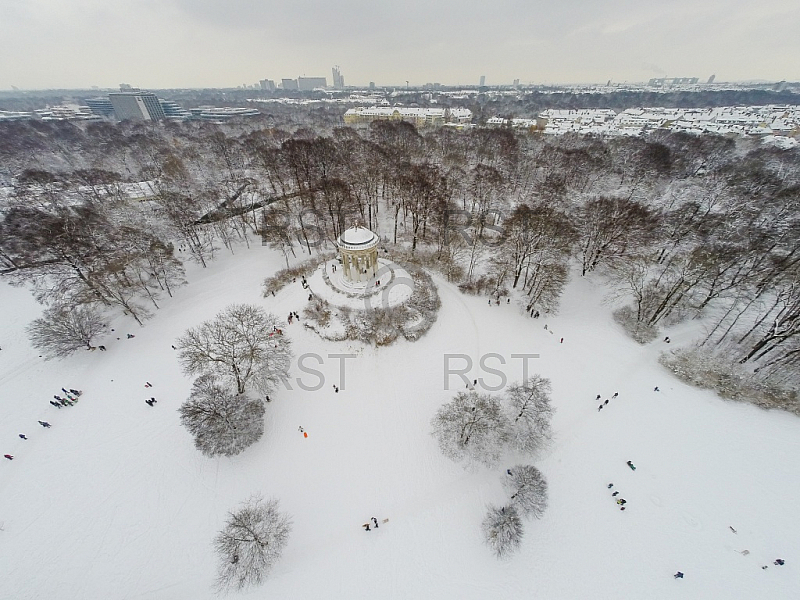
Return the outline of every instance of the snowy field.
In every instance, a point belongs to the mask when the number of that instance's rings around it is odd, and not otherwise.
[[[96,343],[108,346],[108,352],[80,352],[64,361],[43,361],[25,340],[24,327],[41,312],[27,291],[0,284],[0,449],[17,457],[0,463],[0,596],[4,600],[210,599],[216,564],[211,545],[228,512],[254,493],[277,497],[295,524],[284,555],[263,586],[235,596],[276,599],[647,599],[795,599],[800,597],[800,418],[728,402],[680,383],[656,363],[664,342],[638,347],[614,323],[597,282],[573,276],[557,317],[532,320],[512,305],[488,306],[485,298],[464,296],[437,277],[442,306],[438,321],[422,340],[379,349],[324,342],[297,324],[285,326],[296,355],[314,352],[323,357],[324,386],[315,392],[281,389],[268,406],[263,440],[234,458],[204,459],[179,423],[177,408],[186,399],[192,382],[182,374],[172,345],[179,334],[234,302],[256,303],[280,316],[302,311],[308,293],[297,282],[268,300],[260,296],[260,282],[282,265],[283,257],[260,246],[223,256],[206,270],[189,267],[189,285],[179,290],[143,329],[123,317],[111,325],[117,331]],[[500,482],[513,457],[492,470],[469,471],[443,457],[429,431],[433,412],[465,386],[454,375],[444,390],[443,364],[446,353],[505,356],[509,383],[522,377],[521,361],[509,358],[512,353],[540,353],[531,370],[553,380],[555,440],[536,463],[550,482],[550,506],[541,520],[527,521],[521,550],[505,562],[496,560],[481,540],[480,525],[487,504],[506,501]],[[62,387],[84,390],[78,405],[58,410],[47,403]],[[606,486],[612,481],[629,503],[621,513]],[[668,330],[674,346],[690,341],[696,331]],[[353,351],[342,380],[339,362],[327,354]],[[368,534],[360,526],[373,516],[390,521]],[[495,386],[499,379],[476,368],[470,374]],[[609,396],[620,393],[599,413],[595,395]],[[153,409],[143,402],[152,395],[159,401]],[[50,421],[52,429],[42,429],[36,420]]]

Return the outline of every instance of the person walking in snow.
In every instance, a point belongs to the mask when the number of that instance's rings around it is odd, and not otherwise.
[[[608,490],[609,489],[613,488],[614,484],[613,483],[609,483],[607,486]]]
[[[148,381],[146,381],[145,387],[148,388],[153,387],[153,385]]]
[[[630,460],[625,463],[631,468],[631,470],[635,471],[636,469],[635,465]]]
[[[361,526],[365,528],[365,531],[371,531],[369,522],[364,524]]]
[[[599,393],[596,397],[596,399],[598,402],[601,398],[601,396]]]
[[[659,392],[660,391],[657,385],[654,389],[655,392]]]
[[[40,421],[37,422],[43,427],[46,428],[50,428],[51,426],[48,422]]]
[[[5,454],[4,457],[9,460],[13,460],[14,458],[14,456],[9,454]]]
[[[560,343],[563,344],[564,339],[563,337],[560,339]]]
[[[618,505],[622,505],[626,504],[626,500],[622,498],[620,498],[616,501]]]
[[[682,578],[680,579],[684,578],[684,574],[681,572],[679,571],[674,574],[674,577],[675,579]]]
[[[785,560],[780,558],[779,558],[775,560],[773,564],[778,566],[782,566],[785,564]]]
[[[609,403],[609,399],[606,399],[603,404],[606,405]]]
[[[616,491],[612,493],[612,497],[616,497],[619,493],[620,492]]]
[[[146,398],[145,403],[152,407],[154,406],[155,399],[151,398],[152,399],[147,399]]]
[[[24,434],[19,434],[19,436],[21,439],[26,440],[28,439],[26,435]]]
[[[614,398],[618,397],[619,393],[618,395],[618,391],[617,393],[614,393],[612,397],[613,398]]]
[[[602,403],[600,406],[599,404],[598,411],[598,412],[603,409],[603,405],[604,406]]]
[[[375,528],[377,529],[379,527],[377,519],[374,517],[371,518],[371,519],[373,523]]]
[[[52,400],[48,402],[52,405],[59,409],[61,408],[61,405],[58,403]]]
[[[74,395],[78,397],[82,395],[82,391],[77,390],[73,389],[68,390]]]

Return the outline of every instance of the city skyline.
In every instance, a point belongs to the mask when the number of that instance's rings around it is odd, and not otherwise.
[[[0,89],[111,88],[126,80],[144,89],[234,87],[268,78],[326,77],[331,85],[331,67],[339,64],[347,85],[422,85],[433,81],[448,85],[476,85],[483,74],[487,85],[510,84],[517,78],[523,84],[566,84],[606,82],[645,82],[654,77],[698,77],[702,82],[715,73],[718,81],[800,80],[800,6],[787,0],[766,0],[756,5],[739,0],[697,4],[682,0],[636,3],[625,0],[566,0],[555,7],[546,3],[509,0],[488,6],[443,0],[434,4],[411,0],[401,6],[380,1],[368,4],[349,0],[332,5],[309,0],[289,4],[243,0],[142,0],[135,4],[118,0],[76,0],[68,5],[49,0],[0,1]]]

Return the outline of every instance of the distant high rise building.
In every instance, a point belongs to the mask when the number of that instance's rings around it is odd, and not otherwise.
[[[369,84],[369,88],[370,90],[374,90],[376,86],[374,81],[370,81]]]
[[[298,77],[297,83],[298,85],[298,89],[302,91],[310,91],[316,88],[323,88],[327,87],[327,79],[324,77]]]
[[[480,87],[484,87],[485,85],[485,79],[486,79],[485,75],[481,75],[480,78],[480,84],[479,82]]]
[[[715,74],[713,74],[708,78],[707,83],[707,84],[711,84],[714,82],[715,78]]]
[[[109,99],[114,109],[114,112],[118,120],[161,120],[165,118],[165,115],[158,98],[155,94],[149,92],[131,91],[124,92],[109,93]]]
[[[283,90],[298,90],[298,81],[295,79],[281,79],[281,86]]]
[[[259,82],[260,90],[269,91],[275,91],[276,87],[274,81],[269,79],[264,79]]]
[[[340,69],[341,68],[337,65],[332,68],[333,82],[333,87],[340,90],[344,89],[344,78],[341,73]]]
[[[89,98],[85,99],[85,104],[93,114],[105,117],[110,117],[114,115],[114,109],[109,97],[97,97],[95,98]]]

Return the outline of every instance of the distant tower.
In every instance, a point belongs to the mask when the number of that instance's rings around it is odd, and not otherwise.
[[[485,75],[481,75],[480,78],[480,84],[479,82],[480,87],[484,87],[485,85],[485,79],[486,79]]]
[[[341,73],[340,67],[337,65],[332,68],[333,82],[333,87],[340,90],[344,89],[344,79]]]
[[[707,84],[711,84],[714,82],[715,78],[715,74],[713,74],[708,78],[707,83]]]

